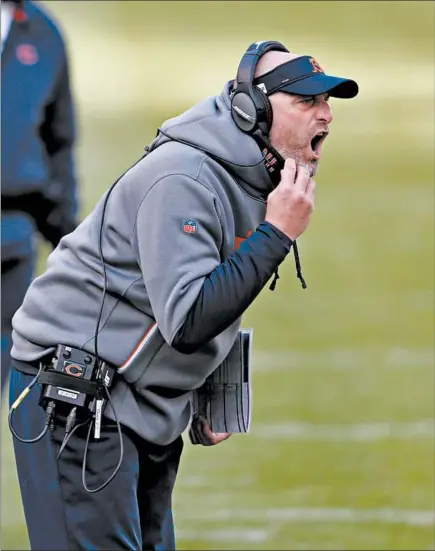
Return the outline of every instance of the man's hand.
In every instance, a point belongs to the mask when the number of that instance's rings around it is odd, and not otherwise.
[[[308,225],[314,208],[314,198],[315,182],[311,177],[308,169],[302,166],[297,166],[293,159],[287,159],[284,167],[281,173],[281,181],[274,191],[269,194],[267,204],[267,208],[265,220],[269,222],[287,235],[290,239],[295,240],[304,232]]]
[[[190,440],[193,445],[213,446],[229,438],[232,433],[216,433],[212,432],[209,425],[205,419],[201,416],[194,414],[191,425],[189,429],[189,436]]]

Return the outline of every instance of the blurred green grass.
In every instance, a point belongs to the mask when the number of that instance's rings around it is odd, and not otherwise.
[[[50,8],[64,18],[66,27],[69,21],[80,21],[83,25],[90,24],[101,27],[107,36],[125,33],[127,27],[129,39],[137,40],[148,34],[159,35],[161,48],[180,36],[211,40],[222,44],[229,40],[257,36],[272,39],[278,34],[293,35],[297,44],[304,44],[304,36],[309,38],[308,45],[313,46],[323,41],[338,41],[349,51],[349,55],[361,57],[368,55],[382,57],[391,46],[398,56],[410,53],[432,55],[434,6],[431,2],[419,1],[385,1],[373,0],[351,2],[333,1],[222,1],[218,0],[204,1],[154,1],[138,2],[134,0],[124,0],[120,2],[79,0],[66,2],[49,1]]]
[[[219,93],[225,79],[232,78],[241,54],[250,41],[272,38],[284,41],[297,51],[313,52],[323,62],[362,82],[360,97],[350,102],[331,101],[335,118],[317,179],[316,210],[310,228],[299,241],[307,291],[301,290],[291,257],[284,263],[276,292],[265,290],[244,316],[244,325],[255,327],[253,428],[250,435],[236,436],[215,449],[199,449],[186,445],[175,495],[174,508],[180,549],[434,549],[435,474],[434,407],[435,403],[434,346],[434,2],[49,2],[50,9],[59,16],[70,46],[80,123],[78,166],[82,184],[83,216],[89,212],[102,192],[138,158],[162,121],[177,114],[205,94]],[[4,408],[2,430],[2,549],[28,549]],[[43,246],[38,269],[43,269],[48,248]],[[189,79],[199,72],[202,76],[190,90]],[[143,89],[143,97],[129,95]]]

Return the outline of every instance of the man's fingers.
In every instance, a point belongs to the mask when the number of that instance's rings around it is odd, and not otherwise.
[[[221,443],[222,442],[226,440],[232,436],[232,433],[214,433],[215,435],[215,444]]]
[[[189,430],[189,436],[191,440],[192,444],[197,445],[208,446],[213,445],[206,436],[203,431],[202,424],[199,420],[193,420],[191,426]]]
[[[192,420],[191,425],[189,429],[189,437],[193,445],[199,444],[205,446],[212,446],[217,444],[229,438],[232,433],[214,433],[204,418],[200,417],[202,416],[195,415]]]
[[[195,445],[200,443],[199,442],[198,436],[195,429],[195,425],[192,423],[189,428],[189,430],[188,432],[191,443]]]
[[[214,445],[219,442],[218,438],[219,438],[218,434],[214,433],[211,429],[209,425],[205,420],[206,419],[201,419],[200,424],[204,438],[209,442],[209,445]]]
[[[189,429],[188,435],[189,433],[189,438],[192,444],[194,445],[198,445],[199,443],[198,438],[195,431],[191,426]]]
[[[229,438],[232,434],[227,432],[223,433],[214,433],[206,421],[202,421],[202,424],[205,435],[209,441],[211,441],[213,445],[217,444]]]
[[[285,162],[283,170],[281,172],[281,184],[284,184],[286,186],[293,186],[295,179],[297,170],[297,166],[295,160],[289,157]]]
[[[202,416],[198,416],[196,425],[195,429],[201,444],[205,446],[210,445],[212,445],[211,438],[210,440],[209,436],[205,430],[206,423],[204,418]]]
[[[201,420],[201,427],[205,435],[211,440],[213,439],[213,437],[214,433],[212,432],[208,423],[203,420]]]
[[[295,192],[306,193],[311,177],[311,175],[309,171],[306,167],[299,165],[297,171],[295,182],[295,186],[294,188]]]
[[[208,425],[202,417],[198,415],[194,415],[191,425],[190,430],[195,438],[195,443],[205,446],[210,446],[214,444],[213,439],[209,435],[205,429]],[[210,435],[214,435],[213,434],[210,430]]]

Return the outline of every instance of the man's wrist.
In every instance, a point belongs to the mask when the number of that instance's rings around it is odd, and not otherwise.
[[[264,220],[257,229],[260,230],[265,230],[268,235],[275,234],[285,246],[287,246],[289,251],[294,241],[273,224],[271,222]]]

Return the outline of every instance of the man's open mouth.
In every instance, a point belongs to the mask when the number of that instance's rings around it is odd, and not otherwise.
[[[324,131],[323,131],[316,134],[311,141],[311,147],[313,154],[316,159],[320,158],[321,150],[322,145],[328,134],[328,132]]]

